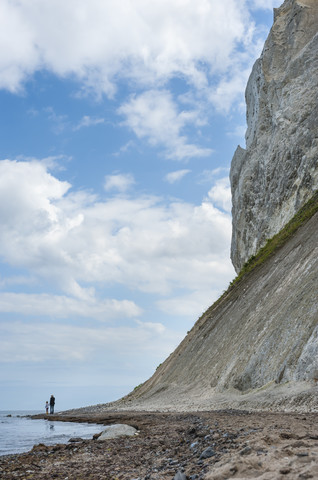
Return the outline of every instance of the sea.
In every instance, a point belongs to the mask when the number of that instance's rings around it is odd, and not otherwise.
[[[52,445],[60,443],[68,443],[69,439],[73,437],[79,437],[83,439],[91,439],[93,435],[100,432],[106,428],[103,425],[67,422],[60,422],[41,419],[33,420],[28,416],[37,414],[43,412],[35,411],[0,411],[0,455],[16,454],[30,451],[34,445],[41,443],[48,445]]]

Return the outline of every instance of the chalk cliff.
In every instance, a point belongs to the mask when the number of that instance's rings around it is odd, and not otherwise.
[[[245,262],[263,246],[266,241],[279,231],[312,195],[318,184],[318,2],[314,0],[285,0],[282,6],[274,11],[274,24],[268,37],[261,56],[254,65],[246,90],[247,116],[246,149],[238,147],[233,158],[230,172],[233,206],[233,230],[231,256],[236,272],[240,271]]]

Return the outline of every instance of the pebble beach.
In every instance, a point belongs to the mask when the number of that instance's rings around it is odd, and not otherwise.
[[[66,444],[58,444],[53,446],[37,445],[28,453],[0,457],[0,478],[8,480],[19,478],[23,479],[98,480],[192,480],[259,479],[263,480],[282,479],[303,479],[318,478],[318,432],[317,413],[305,414],[252,412],[225,410],[220,411],[180,413],[132,412],[106,412],[52,416],[52,420],[95,423],[105,425],[124,424],[137,428],[137,433],[131,437],[123,437],[98,441],[98,435],[88,440],[76,438]]]

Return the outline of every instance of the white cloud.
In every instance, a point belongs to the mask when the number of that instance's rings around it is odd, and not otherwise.
[[[2,0],[0,8],[0,87],[15,92],[22,88],[23,84],[34,72],[45,69],[61,77],[76,76],[86,90],[114,95],[118,78],[128,78],[142,85],[157,85],[174,77],[183,77],[197,88],[201,89],[208,84],[209,74],[224,72],[230,67],[234,53],[239,43],[246,39],[250,21],[245,1],[229,0],[152,0],[119,1],[111,0],[92,0],[88,3],[84,0],[48,0],[18,1]]]
[[[220,177],[220,175],[224,175],[225,173],[229,173],[229,168],[227,167],[218,167],[212,170],[205,170],[199,175],[199,179],[198,180],[200,184],[211,183],[215,183],[217,177]]]
[[[243,144],[245,141],[246,125],[246,124],[242,125],[237,125],[234,129],[234,130],[227,133],[229,136],[233,136],[243,138]]]
[[[36,284],[36,280],[34,277],[26,276],[18,275],[20,276],[6,276],[0,277],[0,286],[1,288],[5,288],[19,285],[30,286]]]
[[[157,303],[158,307],[164,314],[181,316],[185,318],[189,317],[193,321],[205,311],[219,297],[220,293],[218,290],[201,289],[203,290],[196,291],[183,295],[175,295],[174,297],[162,300],[158,300]],[[230,262],[224,263],[224,271],[231,270]]]
[[[34,231],[38,225],[45,229],[48,224],[57,220],[58,213],[58,209],[52,201],[59,199],[68,191],[71,186],[68,182],[58,180],[49,173],[45,164],[38,162],[21,162],[6,160],[0,161],[0,216],[4,225],[13,227],[16,225],[23,225],[26,231]]]
[[[92,295],[88,298],[81,299],[69,297],[61,295],[39,294],[31,294],[0,292],[0,312],[7,313],[16,313],[24,315],[41,316],[47,316],[51,318],[63,318],[80,317],[93,318],[102,321],[107,321],[111,319],[123,317],[127,318],[139,316],[143,312],[134,302],[126,300],[119,301],[114,299],[109,299],[100,301]]]
[[[179,170],[168,173],[165,177],[165,179],[167,182],[172,184],[179,181],[186,175],[192,171],[187,169],[181,169],[183,170]]]
[[[232,207],[231,198],[231,192],[229,178],[225,177],[216,181],[215,185],[212,187],[208,193],[208,197],[210,198],[215,206],[227,212],[230,212]]]
[[[74,193],[67,182],[62,182],[47,172],[45,165],[37,162],[20,162],[5,160],[0,163],[0,254],[3,261],[14,267],[26,270],[28,274],[57,288],[71,299],[57,298],[54,308],[54,297],[25,297],[30,312],[38,313],[44,308],[45,300],[57,314],[65,307],[72,314],[82,307],[85,314],[92,308],[92,315],[101,317],[104,311],[116,310],[112,301],[97,298],[92,287],[98,285],[112,286],[121,285],[131,289],[159,294],[170,294],[177,288],[193,290],[218,288],[220,280],[214,273],[225,264],[229,264],[229,251],[231,232],[231,216],[219,210],[208,199],[198,205],[182,202],[169,202],[153,196],[115,197],[104,200],[98,199],[84,191]],[[119,302],[119,310],[128,316],[138,314],[136,305]],[[228,267],[222,280],[232,274]],[[11,295],[9,303],[13,309],[14,299]],[[223,184],[220,191],[225,192]],[[215,192],[212,196],[216,200]]]
[[[244,99],[242,93],[245,89],[251,70],[251,66],[249,64],[247,68],[236,72],[233,64],[233,70],[229,76],[224,76],[216,86],[212,86],[207,96],[217,111],[222,113],[227,114],[234,103],[238,101],[240,107],[244,112],[245,106]]]
[[[101,124],[102,124],[106,121],[102,118],[93,118],[87,115],[86,115],[84,116],[83,116],[79,123],[73,128],[74,131],[81,130],[79,129],[84,128],[94,126]]]
[[[127,191],[131,186],[135,184],[135,180],[132,174],[112,174],[114,175],[109,175],[105,177],[105,182],[104,187],[106,191],[115,190],[119,190],[117,191],[123,192]]]
[[[153,333],[161,334],[165,332],[166,331],[166,327],[162,324],[157,322],[158,323],[150,322],[142,322],[137,320],[136,323],[141,327],[149,330],[155,332]]]
[[[201,157],[210,155],[212,150],[199,147],[193,144],[189,143],[187,137],[181,132],[188,123],[198,123],[202,122],[199,111],[177,111],[177,106],[173,100],[171,93],[165,90],[153,90],[142,93],[140,96],[134,96],[126,103],[119,108],[118,113],[126,117],[124,124],[134,131],[138,138],[146,138],[152,146],[160,145],[166,147],[166,157],[178,160],[181,160],[193,157]]]
[[[74,362],[83,361],[88,362],[97,357],[105,363],[105,368],[108,364],[115,370],[114,358],[117,358],[116,363],[118,370],[122,370],[124,375],[125,364],[131,363],[131,357],[136,361],[139,356],[152,360],[157,357],[163,358],[171,352],[180,340],[179,336],[158,325],[140,323],[129,327],[105,327],[95,328],[45,323],[37,323],[7,322],[0,323],[0,347],[2,364],[9,362],[11,364],[17,362],[42,362],[54,360],[55,364],[61,361]]]
[[[178,160],[207,156],[211,154],[211,150],[188,138],[186,127],[195,126],[198,130],[203,118],[210,116],[213,106],[219,113],[226,114],[235,104],[245,111],[243,94],[252,63],[261,50],[265,32],[256,29],[248,11],[257,8],[268,8],[273,2],[262,0],[254,2],[242,0],[154,0],[150,3],[145,0],[104,0],[92,0],[88,3],[84,0],[39,0],[12,2],[8,0],[2,0],[0,7],[0,87],[15,92],[21,91],[29,78],[36,72],[46,70],[60,77],[78,81],[78,96],[92,94],[100,98],[104,94],[113,98],[120,83],[128,82],[131,90],[139,93],[123,101],[119,113],[125,117],[125,123],[139,138],[163,149],[166,158]],[[48,113],[55,133],[59,134],[72,127],[67,117],[59,115],[50,109]],[[72,129],[75,130],[103,123],[105,119],[87,115]],[[177,98],[173,98],[168,91],[174,78],[183,83],[187,90]],[[182,111],[182,101],[188,94],[195,99],[194,110]]]

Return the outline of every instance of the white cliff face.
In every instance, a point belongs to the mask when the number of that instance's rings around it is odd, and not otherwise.
[[[239,271],[247,260],[287,223],[318,188],[318,0],[285,0],[282,6],[274,11],[274,24],[266,42],[261,56],[255,63],[246,90],[247,116],[246,149],[238,147],[233,157],[230,174],[233,204],[233,230],[231,256],[235,269]]]

